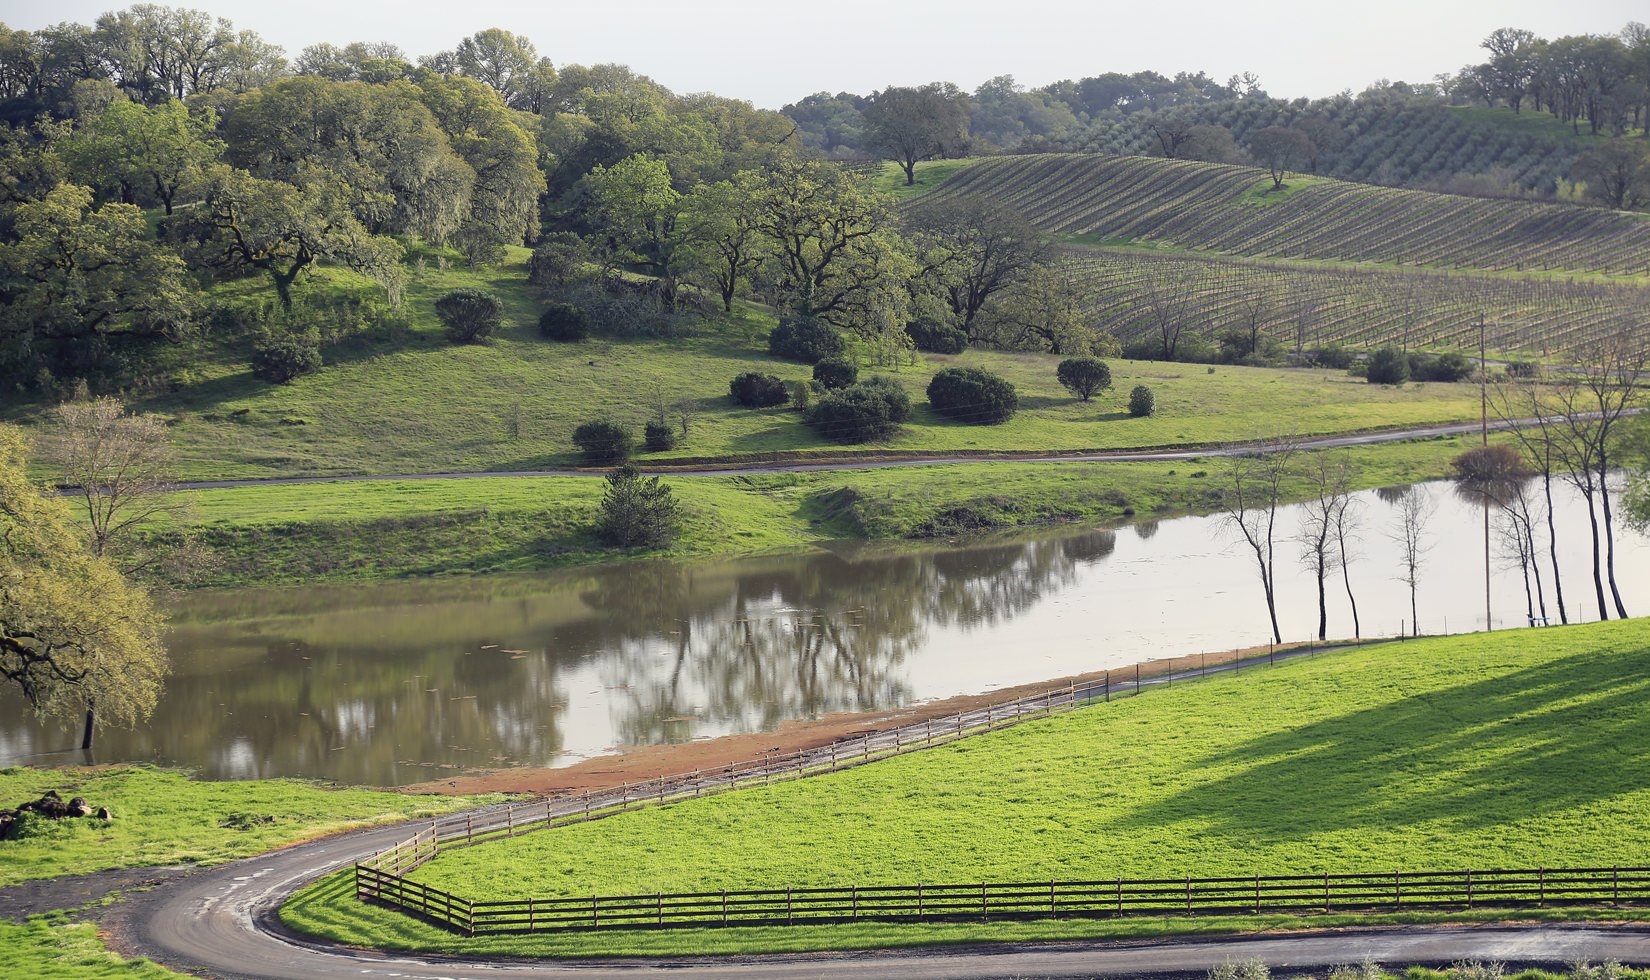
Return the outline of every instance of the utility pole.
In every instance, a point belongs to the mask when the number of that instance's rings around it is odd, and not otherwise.
[[[1491,566],[1489,488],[1485,486],[1481,501],[1483,519],[1485,586],[1485,630],[1493,630],[1491,615]],[[1488,447],[1487,400],[1487,362],[1485,317],[1481,311],[1479,318],[1481,413],[1481,445]]]

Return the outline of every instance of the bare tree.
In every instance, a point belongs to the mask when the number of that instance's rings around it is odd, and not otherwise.
[[[1292,471],[1297,445],[1293,440],[1279,438],[1263,442],[1255,451],[1228,457],[1227,483],[1223,497],[1225,521],[1240,534],[1254,556],[1266,601],[1274,643],[1282,642],[1277,616],[1275,545],[1277,512],[1281,502],[1282,484]]]
[[[178,495],[174,455],[161,416],[129,414],[119,401],[110,397],[61,405],[54,410],[54,431],[51,446],[60,484],[77,492],[95,556],[120,558],[129,572],[147,567],[155,556],[144,556],[131,537],[134,529],[163,517],[181,517],[189,511],[189,503]]]
[[[1409,588],[1411,600],[1411,635],[1418,635],[1418,605],[1417,598],[1420,570],[1432,546],[1426,540],[1427,527],[1436,512],[1436,503],[1426,490],[1416,486],[1408,489],[1397,501],[1399,512],[1399,526],[1393,537],[1400,547],[1401,573],[1398,580],[1405,582]]]
[[[1362,503],[1348,492],[1344,497],[1342,504],[1334,516],[1334,528],[1339,567],[1341,571],[1344,588],[1349,602],[1354,628],[1354,638],[1361,638],[1361,625],[1355,595],[1350,579],[1350,565],[1358,557],[1353,548],[1362,520]],[[1342,462],[1347,476],[1341,486],[1350,489],[1350,466],[1343,458]]]
[[[1160,341],[1160,352],[1163,359],[1174,360],[1181,337],[1188,324],[1193,281],[1191,275],[1186,268],[1165,266],[1160,274],[1148,276],[1146,280],[1146,308]]]
[[[1327,580],[1330,573],[1345,565],[1346,512],[1351,500],[1349,488],[1349,470],[1343,455],[1322,452],[1309,455],[1302,468],[1314,494],[1304,503],[1302,524],[1297,534],[1303,564],[1316,578],[1319,619],[1317,636],[1321,640],[1327,638]],[[1349,579],[1344,579],[1350,601],[1352,596]],[[1356,606],[1353,602],[1353,614],[1356,621]]]
[[[1503,383],[1497,385],[1491,404],[1500,420],[1509,425],[1509,430],[1518,441],[1528,462],[1541,482],[1547,531],[1549,559],[1560,623],[1568,624],[1567,612],[1559,571],[1555,511],[1553,497],[1555,426],[1556,422],[1539,385],[1510,385]]]

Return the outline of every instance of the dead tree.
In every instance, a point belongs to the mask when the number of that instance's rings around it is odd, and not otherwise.
[[[1253,554],[1263,589],[1274,643],[1283,642],[1277,616],[1275,547],[1277,514],[1281,501],[1283,484],[1292,470],[1297,447],[1293,440],[1275,439],[1264,442],[1254,451],[1229,457],[1226,487],[1223,497],[1225,521],[1237,531]]]

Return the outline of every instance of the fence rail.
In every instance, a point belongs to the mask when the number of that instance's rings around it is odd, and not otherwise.
[[[916,921],[1286,913],[1309,914],[1454,909],[1650,905],[1650,867],[1438,871],[1350,874],[858,886],[481,901],[474,901],[358,864],[356,874],[358,898],[391,904],[465,935],[594,929],[819,924],[859,921]]]
[[[632,928],[1028,917],[1358,911],[1402,909],[1634,904],[1650,902],[1650,868],[1543,869],[1004,883],[887,885],[481,901],[452,894],[404,877],[443,851],[753,786],[763,786],[848,768],[1140,692],[1145,688],[1309,655],[1311,648],[1207,665],[1198,658],[1181,658],[1187,669],[1142,676],[1140,665],[1019,699],[861,735],[819,747],[592,793],[562,796],[437,819],[411,837],[354,865],[357,898],[388,904],[465,934],[621,927]]]

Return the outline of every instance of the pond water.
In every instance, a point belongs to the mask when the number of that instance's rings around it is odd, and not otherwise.
[[[470,768],[565,765],[627,745],[663,743],[771,729],[786,721],[842,711],[877,710],[1172,656],[1266,644],[1270,633],[1252,556],[1220,517],[1184,517],[1111,530],[1057,528],[1026,536],[935,548],[862,547],[775,557],[684,563],[644,562],[522,575],[188,595],[175,604],[171,646],[175,669],[153,721],[136,731],[100,730],[96,762],[141,761],[195,767],[212,779],[305,776],[396,786]],[[1483,628],[1483,533],[1480,507],[1444,483],[1415,487],[1435,502],[1418,594],[1422,632],[1464,632]],[[1350,570],[1365,635],[1394,634],[1409,624],[1409,593],[1400,576],[1397,491],[1357,494],[1360,529]],[[9,692],[0,697],[0,764],[82,762],[74,732],[40,725]],[[1289,506],[1278,514],[1279,608],[1285,639],[1306,639],[1317,629],[1313,576],[1295,562],[1302,508]],[[1571,622],[1595,619],[1585,507],[1566,492],[1559,499],[1560,559]],[[1616,564],[1630,614],[1650,610],[1650,541],[1622,530]],[[1492,588],[1496,628],[1526,625],[1524,576],[1497,549]],[[1347,601],[1337,572],[1329,592],[1330,637],[1352,635]],[[1551,575],[1543,552],[1543,578],[1554,622]]]

